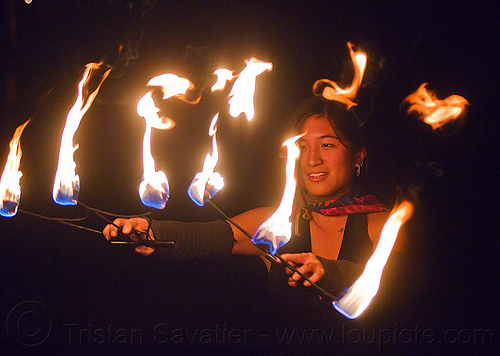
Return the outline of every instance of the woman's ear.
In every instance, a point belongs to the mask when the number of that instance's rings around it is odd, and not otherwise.
[[[367,148],[363,147],[356,153],[356,164],[359,164],[357,165],[362,166],[366,156],[366,149]]]

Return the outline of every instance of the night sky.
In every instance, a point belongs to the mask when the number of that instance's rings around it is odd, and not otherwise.
[[[208,129],[212,115],[221,110],[217,135],[220,153],[217,169],[225,179],[225,186],[212,201],[231,216],[255,207],[279,205],[284,184],[284,158],[279,146],[290,134],[288,115],[300,101],[311,95],[311,85],[318,79],[327,78],[348,86],[353,73],[347,46],[348,40],[368,54],[368,63],[356,110],[364,118],[368,147],[366,179],[385,203],[394,204],[398,188],[404,192],[415,191],[421,202],[407,227],[410,232],[409,261],[419,277],[398,302],[389,306],[379,301],[364,319],[342,322],[349,327],[431,330],[440,335],[462,331],[460,342],[420,342],[398,340],[381,351],[411,350],[419,353],[461,349],[485,351],[499,340],[493,303],[499,298],[494,285],[499,234],[492,227],[499,217],[495,186],[498,181],[498,128],[494,120],[496,21],[494,7],[466,2],[409,1],[367,5],[360,1],[257,2],[191,1],[34,1],[6,0],[1,5],[0,128],[0,162],[5,162],[14,128],[31,119],[22,136],[21,199],[18,213],[12,218],[0,217],[2,248],[0,255],[0,340],[7,353],[48,352],[61,347],[84,352],[171,350],[175,352],[207,351],[204,343],[157,343],[146,335],[157,324],[196,330],[227,324],[239,330],[266,328],[259,311],[264,299],[261,261],[244,257],[166,265],[137,255],[127,246],[109,246],[101,235],[32,216],[75,218],[90,215],[81,225],[100,231],[107,222],[81,208],[55,205],[51,197],[61,135],[66,116],[76,97],[76,86],[87,63],[102,61],[113,68],[73,140],[80,145],[74,156],[81,182],[80,201],[92,207],[117,214],[136,215],[151,211],[141,203],[137,191],[142,175],[142,144],[144,121],[135,110],[150,78],[168,72],[190,79],[203,96],[197,105],[173,99],[161,103],[163,111],[177,122],[172,131],[153,130],[152,150],[157,170],[166,171],[170,186],[170,198],[164,210],[151,212],[155,220],[208,221],[221,217],[211,206],[197,207],[185,193],[211,147]],[[273,70],[257,76],[254,120],[228,115],[227,93],[210,93],[214,70],[223,67],[240,72],[250,56],[273,63]],[[400,102],[423,83],[441,99],[456,93],[470,102],[463,125],[452,125],[436,131],[405,113]],[[116,329],[145,331],[141,342],[110,342],[90,333],[92,339],[67,336],[78,329],[107,330],[111,326]],[[208,350],[283,354],[285,346],[260,340],[238,344],[227,342],[208,344]],[[36,308],[28,325],[43,325],[20,336],[11,328],[16,313]],[[468,337],[478,329],[493,330],[483,343]],[[379,346],[367,342],[367,350]]]

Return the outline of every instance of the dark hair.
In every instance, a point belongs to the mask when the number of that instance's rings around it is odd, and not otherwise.
[[[311,97],[307,99],[292,112],[292,118],[295,122],[295,129],[300,131],[306,120],[313,116],[323,116],[327,118],[335,132],[339,137],[342,144],[355,152],[365,147],[365,138],[362,131],[359,119],[352,109],[347,109],[346,105],[342,103],[325,99],[321,97]]]

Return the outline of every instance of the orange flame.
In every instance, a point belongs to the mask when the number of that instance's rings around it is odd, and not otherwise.
[[[223,90],[227,82],[235,78],[232,71],[227,69],[219,69],[214,72],[215,75],[217,75],[217,80],[215,84],[211,87],[211,92]]]
[[[378,291],[383,270],[391,252],[397,237],[400,228],[411,216],[414,209],[411,203],[404,201],[395,209],[386,222],[383,228],[377,247],[368,261],[362,274],[353,284],[345,294],[333,301],[333,305],[335,309],[348,318],[353,319],[362,314]]]
[[[354,75],[352,83],[349,87],[343,89],[336,83],[328,79],[321,79],[316,81],[313,85],[312,90],[315,95],[324,97],[329,100],[338,101],[346,104],[348,109],[357,105],[353,100],[355,99],[358,90],[362,82],[364,74],[366,68],[367,58],[366,54],[362,52],[354,52],[352,43],[348,42],[347,44],[354,67]]]
[[[229,112],[231,116],[236,117],[243,113],[246,115],[248,121],[252,120],[254,116],[254,109],[253,100],[255,91],[256,77],[263,72],[272,70],[273,66],[272,63],[266,62],[252,57],[246,61],[246,66],[235,81],[231,90],[229,104],[230,104],[230,108]]]
[[[73,106],[68,113],[66,123],[62,134],[58,165],[54,182],[53,191],[53,198],[56,203],[63,205],[76,205],[78,199],[80,187],[80,181],[79,176],[75,173],[76,164],[73,160],[73,155],[79,146],[73,144],[73,138],[83,117],[92,104],[102,84],[111,71],[111,68],[107,69],[103,75],[96,89],[85,98],[83,92],[85,87],[92,75],[93,71],[98,70],[102,64],[102,63],[91,63],[87,64],[82,78],[78,85],[78,96]]]
[[[290,217],[292,213],[293,203],[296,187],[296,181],[294,176],[295,168],[295,163],[301,152],[295,142],[300,138],[305,135],[305,133],[287,139],[283,144],[287,149],[286,176],[286,180],[284,192],[280,205],[273,215],[259,227],[252,239],[255,244],[269,244],[270,252],[273,256],[279,248],[287,243],[291,237],[291,229],[292,225],[290,221]]]
[[[144,205],[159,209],[163,209],[166,205],[169,195],[169,187],[167,178],[164,172],[155,170],[155,162],[151,152],[151,133],[153,128],[165,130],[174,127],[175,123],[171,118],[160,118],[158,115],[159,110],[156,106],[150,91],[139,100],[137,107],[137,113],[145,119],[146,124],[143,142],[143,179],[139,187],[139,193],[141,200]],[[193,86],[189,80],[170,73],[168,73],[152,78],[148,83],[149,86],[161,86],[163,94],[163,99],[167,99],[173,96],[181,96],[185,94],[187,90]]]
[[[216,165],[218,161],[218,152],[216,140],[216,125],[219,114],[217,113],[213,118],[209,130],[209,135],[212,136],[212,155],[208,154],[205,159],[202,172],[196,174],[188,189],[188,194],[190,197],[197,205],[202,206],[220,190],[223,188],[224,184],[223,178],[219,173],[214,171]]]
[[[188,89],[192,89],[193,85],[189,80],[185,78],[181,78],[174,74],[170,73],[167,73],[151,78],[147,84],[149,86],[161,86],[163,94],[163,99],[167,99],[173,96],[177,96],[182,97],[182,95],[186,93]]]
[[[22,154],[20,143],[21,136],[24,129],[30,120],[27,120],[24,124],[20,125],[16,130],[9,144],[10,149],[4,171],[0,179],[0,192],[2,199],[2,204],[0,208],[0,216],[9,217],[16,215],[20,199],[21,190],[19,182],[23,172],[19,171]]]
[[[410,114],[416,115],[422,121],[431,126],[434,130],[461,116],[467,105],[469,105],[468,101],[464,98],[458,95],[452,95],[440,101],[434,94],[426,89],[427,83],[423,83],[416,91],[405,98],[403,102],[410,105],[407,111]]]

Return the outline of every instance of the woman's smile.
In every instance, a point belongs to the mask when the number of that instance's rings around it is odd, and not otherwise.
[[[329,173],[323,172],[319,172],[317,173],[309,173],[308,176],[312,181],[317,182],[324,180],[328,174]]]

